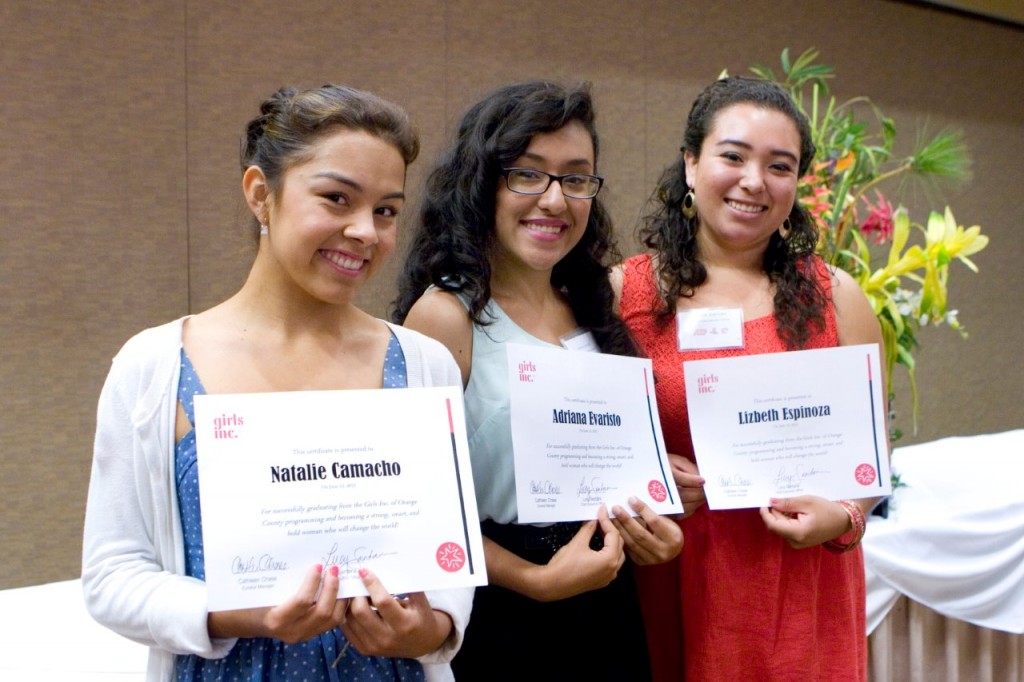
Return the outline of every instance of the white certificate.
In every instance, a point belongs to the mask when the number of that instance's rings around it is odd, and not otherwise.
[[[834,500],[884,496],[891,492],[880,362],[876,344],[863,345],[684,362],[685,388],[695,454],[711,510],[768,506],[770,498],[812,494]]]
[[[636,495],[659,514],[682,513],[665,450],[655,396],[651,360],[511,343],[507,344],[518,519],[522,523],[588,520],[597,518],[599,506],[619,504],[628,510],[627,499]]]
[[[314,391],[197,396],[195,402],[196,427],[206,575],[210,611],[277,605],[294,594],[312,565],[339,566],[340,596],[367,595],[357,570],[369,567],[392,594],[487,584],[466,436],[462,392],[456,387],[373,390]]]

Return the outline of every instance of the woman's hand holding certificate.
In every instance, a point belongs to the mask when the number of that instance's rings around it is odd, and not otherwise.
[[[450,616],[441,611],[433,610],[425,595],[421,592],[412,593],[399,598],[394,597],[369,569],[360,569],[359,574],[368,592],[368,596],[352,598],[347,617],[342,624],[342,629],[347,639],[361,654],[405,658],[415,658],[436,650],[440,647],[453,629]]]
[[[612,509],[614,516],[613,523],[622,536],[626,551],[634,563],[640,565],[648,565],[662,563],[671,559],[679,553],[683,540],[683,535],[679,526],[673,518],[659,515],[635,496],[630,496],[629,505],[636,516],[632,516],[624,509],[617,505]]]

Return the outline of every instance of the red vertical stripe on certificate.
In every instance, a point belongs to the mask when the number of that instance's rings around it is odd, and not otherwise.
[[[461,474],[459,466],[451,405],[450,399],[446,398],[445,402],[447,413],[453,458],[460,509],[462,514],[465,548],[469,572],[471,575],[475,573],[474,569],[472,552],[468,530],[468,521],[466,516],[465,501],[462,488]]]
[[[869,402],[871,406],[872,429],[873,441],[875,449],[876,463],[876,470],[879,487],[884,487],[881,475],[880,458],[880,454],[878,446],[877,429],[877,419],[873,397],[873,378],[871,362],[871,355],[867,353],[866,358],[868,374]]]
[[[647,400],[649,419],[652,431],[652,435],[663,483],[666,489],[670,503],[674,503],[673,495],[672,491],[675,490],[674,480],[670,485],[658,444],[656,429],[653,418],[653,410],[651,406],[651,395],[650,393],[646,367],[644,367],[643,372],[645,391]]]

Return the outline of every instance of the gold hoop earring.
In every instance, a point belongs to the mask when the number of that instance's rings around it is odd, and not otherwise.
[[[790,235],[792,230],[792,226],[790,221],[787,217],[784,222],[778,229],[779,234],[783,240],[787,240]]]
[[[692,187],[684,197],[681,203],[681,211],[684,217],[688,219],[693,219],[697,213],[697,208],[695,195]]]

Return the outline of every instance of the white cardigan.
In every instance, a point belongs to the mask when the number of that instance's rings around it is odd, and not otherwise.
[[[145,330],[131,338],[116,355],[99,398],[94,454],[84,526],[82,586],[87,610],[99,623],[132,640],[151,647],[146,680],[172,680],[175,654],[195,654],[212,659],[226,656],[236,639],[210,639],[207,628],[207,590],[204,582],[184,575],[184,544],[174,476],[174,442],[183,319]],[[459,369],[444,345],[414,331],[388,324],[403,347],[409,387],[461,385]],[[430,680],[453,680],[449,662],[459,650],[472,606],[473,587],[427,592],[431,605],[451,615],[455,632],[441,649],[420,658]]]

